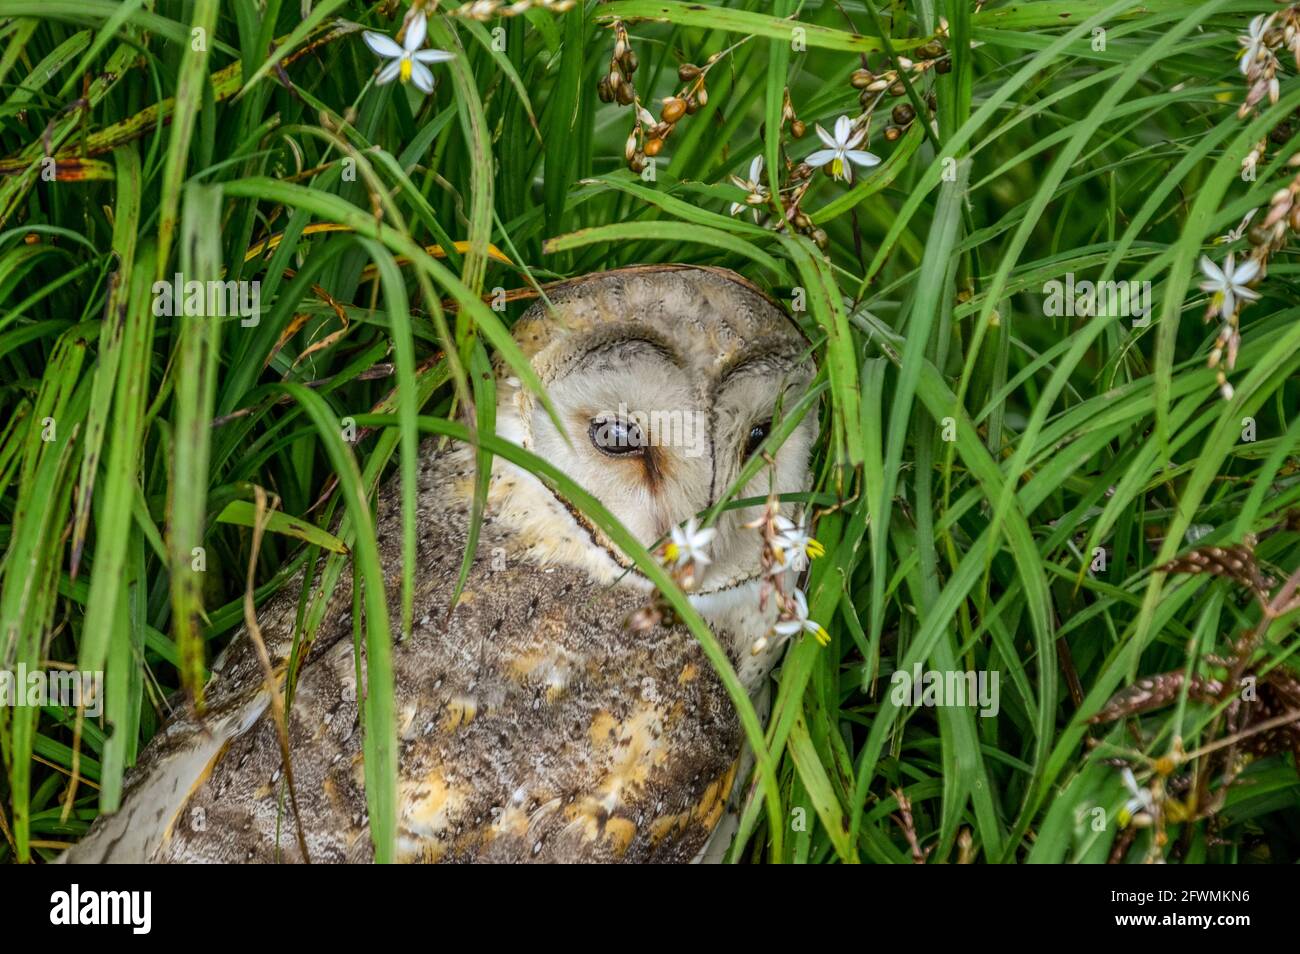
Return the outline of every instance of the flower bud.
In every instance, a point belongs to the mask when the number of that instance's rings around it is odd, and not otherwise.
[[[874,76],[870,71],[860,67],[851,74],[850,83],[856,89],[864,89],[874,80]]]

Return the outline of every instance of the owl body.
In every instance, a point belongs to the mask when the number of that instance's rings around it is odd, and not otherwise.
[[[626,621],[651,595],[651,586],[600,530],[532,474],[496,459],[478,545],[466,585],[452,606],[467,536],[475,460],[469,448],[427,441],[420,450],[414,630],[392,646],[398,759],[397,858],[417,862],[509,861],[684,862],[699,858],[737,794],[743,738],[733,704],[693,635],[679,624],[632,628]],[[672,267],[610,273],[574,283],[520,320],[514,334],[541,377],[570,439],[560,435],[551,416],[504,369],[498,376],[498,431],[573,476],[649,546],[724,494],[745,459],[736,437],[812,377],[802,340],[781,312],[729,273]],[[237,638],[215,666],[205,718],[179,713],[150,743],[128,780],[121,810],[100,818],[66,861],[248,862],[304,861],[362,862],[374,857],[366,801],[361,698],[366,684],[364,647],[354,648],[350,573],[343,574],[301,668],[287,720],[296,812],[287,791],[281,747],[261,666],[246,633]],[[760,696],[779,647],[750,651],[776,618],[771,600],[760,606],[759,537],[743,527],[753,508],[723,513],[712,561],[699,567],[692,601],[712,628],[750,692]],[[610,415],[625,424],[646,408],[700,415],[680,444],[611,445],[603,438]],[[399,619],[401,491],[395,478],[379,492],[377,526],[395,633]],[[289,585],[259,611],[259,623],[277,678],[284,680],[300,587]],[[815,424],[805,420],[761,487],[751,483],[740,497],[804,489]]]

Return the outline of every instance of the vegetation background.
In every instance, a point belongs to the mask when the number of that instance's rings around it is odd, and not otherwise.
[[[675,0],[428,6],[430,45],[454,53],[430,97],[401,84],[379,86],[361,27],[396,35],[409,4],[347,0],[0,0],[0,663],[106,670],[107,711],[97,720],[60,706],[0,708],[0,860],[48,860],[120,799],[123,773],[165,717],[177,687],[197,701],[209,661],[241,623],[250,575],[259,602],[310,561],[383,593],[368,503],[387,472],[413,467],[420,434],[491,434],[492,385],[482,371],[539,283],[639,262],[699,262],[737,269],[792,307],[818,348],[823,442],[817,456],[818,537],[828,548],[806,582],[813,613],[833,639],[796,639],[776,675],[774,714],[764,732],[741,699],[747,730],[762,754],[733,859],[761,861],[1296,861],[1300,856],[1294,681],[1295,613],[1283,588],[1299,566],[1300,317],[1291,252],[1279,248],[1242,319],[1230,399],[1221,394],[1196,263],[1256,241],[1229,231],[1293,180],[1300,84],[1284,50],[1278,100],[1238,116],[1248,88],[1236,60],[1251,17],[1284,9],[1266,0],[679,2]],[[853,71],[901,68],[908,82],[874,106],[869,149],[886,160],[846,185],[817,172],[788,228],[729,213],[756,156],[766,157],[761,186],[791,200],[792,167],[821,144],[814,129],[864,112]],[[676,122],[647,174],[630,171],[624,150],[637,110],[599,97],[619,22],[637,58],[636,92],[656,121],[683,64],[707,65],[707,100]],[[154,316],[151,286],[175,275],[261,282],[259,323]],[[889,676],[917,665],[1000,672],[1000,712],[897,705]],[[1042,286],[1065,277],[1150,281],[1152,318],[1048,316]],[[382,620],[356,637],[372,647],[366,731],[377,747],[394,734]],[[381,858],[392,774],[369,791]],[[1193,558],[1216,572],[1185,576],[1167,562],[1207,545],[1242,548]],[[257,547],[258,487],[279,499]],[[1250,181],[1241,164],[1261,139],[1268,148]],[[320,604],[304,592],[300,618],[309,636]],[[1239,679],[1259,685],[1256,708],[1240,707]],[[696,615],[681,610],[716,660],[723,659]],[[1089,722],[1115,693],[1136,684],[1110,711],[1111,722]],[[485,438],[483,456],[518,453]]]

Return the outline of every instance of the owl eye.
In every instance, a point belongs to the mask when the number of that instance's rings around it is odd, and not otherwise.
[[[589,427],[589,438],[596,449],[609,456],[640,456],[644,451],[646,442],[642,431],[635,422],[613,418],[593,418]]]
[[[771,421],[765,421],[753,425],[750,430],[746,442],[743,456],[747,459],[756,451],[769,434],[771,429]]]

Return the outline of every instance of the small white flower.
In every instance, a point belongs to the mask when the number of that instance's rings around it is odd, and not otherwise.
[[[753,207],[753,215],[756,222],[760,221],[760,212],[758,206],[766,203],[768,193],[762,182],[762,174],[764,165],[763,158],[760,154],[752,160],[749,169],[748,180],[742,180],[736,176],[731,176],[732,183],[747,193],[746,202],[733,202],[730,207],[730,214],[734,216],[739,214],[749,207]]]
[[[808,565],[810,559],[815,559],[825,554],[825,547],[806,530],[806,519],[802,519],[798,525],[783,515],[777,515],[773,521],[778,534],[772,545],[776,561],[772,568],[773,575],[788,569],[801,573]]]
[[[691,517],[684,526],[672,527],[670,543],[665,547],[665,557],[679,569],[692,561],[700,567],[710,562],[710,558],[705,551],[718,532],[715,528],[699,528],[696,518]]]
[[[435,82],[433,74],[425,64],[444,62],[454,59],[453,54],[438,49],[420,49],[425,39],[427,30],[427,18],[422,11],[415,14],[408,26],[401,46],[386,35],[366,30],[362,35],[365,42],[377,56],[387,61],[380,70],[376,83],[381,86],[399,78],[402,83],[413,82],[418,89],[427,94],[433,93]]]
[[[830,638],[825,629],[818,623],[808,618],[809,609],[805,595],[802,590],[795,589],[792,596],[793,607],[787,606],[788,618],[779,620],[773,627],[775,633],[783,637],[790,637],[804,631],[811,633],[821,645],[826,645]]]
[[[1150,790],[1139,787],[1131,769],[1126,766],[1122,771],[1122,778],[1125,786],[1133,796],[1125,803],[1121,816],[1124,823],[1142,813],[1152,814],[1154,810],[1154,798]]]
[[[1258,208],[1249,211],[1235,228],[1230,230],[1225,234],[1215,240],[1215,244],[1227,244],[1235,242],[1241,239],[1254,216],[1258,212]]]
[[[1273,14],[1261,14],[1252,19],[1247,35],[1238,37],[1238,43],[1245,47],[1241,55],[1240,70],[1243,75],[1248,74],[1251,66],[1255,61],[1264,47],[1265,36],[1272,25]]]
[[[1238,301],[1251,301],[1260,298],[1259,294],[1246,285],[1259,274],[1260,268],[1258,261],[1249,258],[1239,266],[1234,267],[1234,255],[1230,253],[1226,256],[1222,269],[1206,256],[1200,259],[1200,269],[1208,280],[1200,284],[1199,288],[1213,296],[1212,303],[1223,316],[1230,317],[1236,312]]]
[[[805,161],[813,167],[820,167],[830,163],[833,177],[848,183],[852,183],[852,164],[867,168],[880,164],[881,159],[873,154],[856,148],[864,142],[866,134],[865,128],[854,131],[853,121],[847,116],[842,116],[837,119],[833,136],[825,131],[820,125],[815,126],[817,134],[828,148],[813,152]]]

